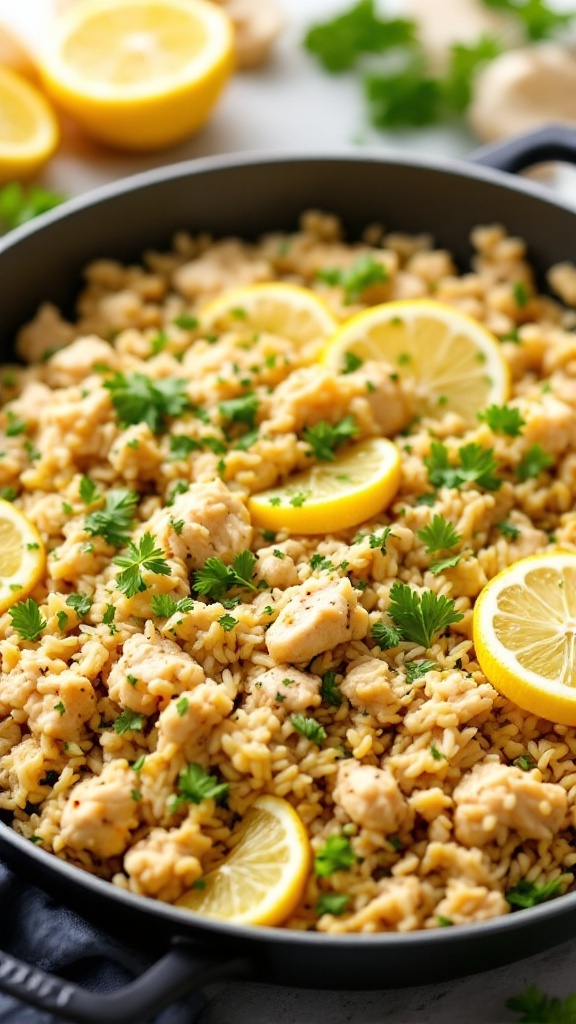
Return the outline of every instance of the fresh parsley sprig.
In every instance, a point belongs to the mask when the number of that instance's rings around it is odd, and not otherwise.
[[[190,598],[184,598],[177,600],[167,594],[151,595],[151,608],[154,615],[168,618],[177,613],[186,613],[192,610],[194,606],[194,601]]]
[[[515,886],[506,892],[506,898],[508,902],[513,909],[525,909],[533,907],[539,904],[562,894],[562,888],[560,880],[556,879],[541,886],[535,884],[526,879],[521,879]]]
[[[512,437],[519,435],[526,422],[522,416],[519,409],[515,407],[506,405],[500,406],[494,404],[484,410],[480,411],[477,415],[478,419],[482,422],[486,422],[493,432],[505,434]]]
[[[381,621],[380,621],[373,624],[371,631],[371,635],[374,639],[381,650],[387,650],[398,646],[402,639],[401,631]]]
[[[324,727],[313,718],[300,714],[293,714],[289,717],[295,730],[302,736],[319,745],[323,742],[327,735]]]
[[[217,776],[211,775],[200,765],[196,763],[191,763],[181,770],[178,777],[177,793],[170,802],[170,809],[173,813],[184,803],[200,804],[204,799],[213,799],[220,804],[224,803],[229,792],[229,783],[219,783]]]
[[[451,548],[460,542],[463,538],[457,532],[451,522],[439,515],[435,514],[430,524],[417,531],[417,535],[425,544],[426,553],[431,553],[437,551]]]
[[[166,377],[154,380],[141,373],[125,374],[121,372],[115,372],[111,379],[104,382],[104,387],[110,392],[112,403],[123,426],[145,422],[155,434],[160,432],[164,427],[168,417],[178,416],[189,407],[189,401],[185,393],[187,381],[179,378]]]
[[[135,492],[124,488],[113,488],[106,493],[104,508],[87,514],[83,527],[90,536],[101,535],[107,543],[115,547],[121,547],[127,543],[134,523],[135,514],[139,499],[139,495]],[[83,497],[87,504],[96,499],[93,495],[89,502]],[[88,492],[85,486],[85,494]]]
[[[542,471],[550,467],[554,462],[554,458],[546,452],[540,444],[534,444],[529,448],[516,468],[516,475],[521,482],[537,477]]]
[[[441,630],[461,620],[464,616],[455,610],[455,601],[442,595],[438,596],[432,590],[425,590],[420,594],[408,585],[396,580],[391,588],[387,610],[403,640],[416,643],[427,649],[431,646],[434,636]]]
[[[564,1000],[554,997],[548,997],[535,986],[529,986],[522,994],[509,998],[506,1003],[507,1008],[521,1015],[517,1024],[576,1024],[576,993],[571,994]]]
[[[325,22],[313,26],[308,30],[304,42],[306,49],[318,59],[326,70],[333,73],[341,72],[352,68],[360,55],[367,53],[379,53],[401,46],[411,46],[415,44],[415,23],[404,19],[382,19],[376,14],[374,0],[360,0],[351,9]]]
[[[310,427],[304,428],[303,437],[310,446],[310,454],[321,461],[335,461],[335,450],[359,434],[359,429],[352,415],[347,415],[340,422],[333,425],[323,420]]]
[[[359,859],[353,849],[349,838],[340,834],[332,834],[326,841],[314,858],[314,872],[319,877],[328,877],[337,870],[349,870]]]
[[[232,566],[227,566],[219,557],[215,556],[207,559],[204,567],[196,571],[193,578],[193,586],[196,593],[203,595],[213,600],[218,601],[232,588],[236,586],[246,587],[252,590],[258,589],[252,580],[257,558],[250,550],[246,549],[234,557]]]
[[[116,584],[119,590],[129,598],[133,597],[136,593],[145,591],[147,588],[142,576],[142,570],[161,575],[170,575],[170,568],[165,559],[163,550],[156,547],[156,539],[151,533],[145,532],[137,544],[131,541],[128,545],[128,555],[116,557],[113,562],[124,570],[116,578]]]
[[[133,711],[128,707],[113,721],[113,729],[118,735],[122,735],[127,732],[132,731],[143,731],[146,721],[145,715]]]
[[[38,604],[30,597],[27,600],[16,603],[9,610],[9,614],[11,618],[13,627],[15,628],[21,638],[32,642],[37,640],[42,632],[46,627],[47,623],[46,619],[41,615]]]
[[[25,190],[19,182],[11,182],[0,188],[0,225],[4,231],[12,230],[41,214],[51,210],[66,200],[64,196],[35,185],[30,186]]]
[[[470,443],[458,448],[459,465],[451,465],[448,448],[440,441],[432,441],[430,455],[424,458],[430,483],[435,487],[459,488],[463,483],[470,482],[475,483],[486,490],[495,491],[502,485],[502,479],[494,475],[498,465],[492,448],[486,449],[477,443]]]
[[[361,254],[348,268],[321,268],[316,273],[316,278],[330,285],[342,287],[344,294],[344,305],[350,305],[361,301],[363,292],[369,287],[375,284],[384,283],[388,280],[388,273],[384,265],[369,253]],[[346,353],[348,364],[344,372],[350,372],[363,363],[361,359],[358,363],[353,353]]]

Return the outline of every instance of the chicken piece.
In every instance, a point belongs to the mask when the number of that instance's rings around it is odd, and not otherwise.
[[[310,426],[324,420],[334,423],[339,421],[350,412],[350,399],[356,389],[350,386],[345,378],[339,378],[331,371],[316,364],[296,370],[280,384],[276,388],[270,399],[270,419],[266,421],[266,430],[272,433],[301,432],[305,426]]]
[[[139,801],[134,800],[135,775],[125,759],[117,759],[105,765],[100,775],[78,783],[72,790],[64,807],[61,819],[61,838],[65,846],[77,851],[87,851],[103,860],[123,853],[129,843],[131,833],[139,824],[138,812]]]
[[[487,717],[498,695],[489,682],[478,683],[471,677],[457,670],[445,675],[432,671],[426,674],[425,694],[429,699],[408,712],[404,718],[404,726],[410,734],[421,734],[436,727],[443,728],[455,728],[468,722],[480,715]]]
[[[366,398],[375,421],[383,435],[392,436],[404,429],[413,417],[414,411],[407,396],[400,383],[395,377],[393,367],[388,364],[371,361],[365,363],[359,370],[348,376],[349,382],[358,381],[362,383]]]
[[[566,403],[558,399],[552,394],[542,394],[537,402],[519,400],[516,404],[519,408],[526,421],[522,429],[522,437],[527,448],[539,443],[549,453],[553,455],[561,453],[569,449],[573,449],[576,443],[576,410]]]
[[[130,889],[135,892],[156,898],[168,902],[173,902],[192,886],[202,873],[200,859],[210,848],[212,841],[201,833],[199,825],[195,820],[188,819],[178,828],[167,830],[156,827],[144,838],[127,851],[124,860],[124,868],[128,876]]]
[[[229,714],[233,707],[233,702],[223,685],[208,679],[190,691],[182,692],[178,701],[171,701],[161,714],[158,721],[158,751],[165,756],[171,756],[174,746],[183,748],[188,762],[195,760],[200,752],[206,747],[208,738],[213,729]]]
[[[150,715],[166,707],[173,696],[194,688],[205,681],[205,674],[200,665],[174,642],[163,638],[155,629],[150,636],[135,634],[125,641],[121,657],[111,670],[107,682],[110,698],[123,707],[145,715]]]
[[[268,261],[259,258],[251,252],[245,244],[233,239],[228,239],[211,245],[209,250],[198,257],[180,266],[174,273],[173,282],[175,289],[187,299],[192,300],[200,296],[205,297],[216,294],[231,288],[271,280],[272,272]]]
[[[350,916],[334,917],[330,920],[330,931],[342,933],[386,931],[411,931],[422,927],[421,919],[424,897],[421,881],[413,876],[393,878],[383,878],[378,884],[379,894]]]
[[[189,570],[201,568],[209,557],[217,556],[227,564],[231,563],[235,555],[250,547],[252,539],[252,530],[249,514],[245,505],[222,481],[216,479],[209,482],[193,484],[184,494],[178,495],[171,507],[162,509],[153,516],[145,527],[155,535],[159,544],[174,557],[184,563]],[[183,523],[179,532],[175,531],[173,523]]]
[[[389,770],[361,764],[352,760],[347,760],[339,765],[336,785],[333,792],[334,800],[354,822],[362,827],[388,835],[395,834],[405,821],[409,810],[408,804],[400,790],[395,778]]]
[[[96,460],[105,459],[117,431],[116,425],[111,417],[111,402],[109,392],[99,388],[84,395],[76,386],[52,394],[52,401],[41,410],[39,419],[41,432],[39,446],[42,453],[49,453],[53,460],[64,464],[77,463],[82,470]]]
[[[71,668],[56,675],[47,673],[38,680],[37,691],[31,695],[25,706],[31,732],[40,737],[44,735],[64,741],[78,740],[82,734],[84,724],[91,718],[96,709],[96,696],[90,680]]]
[[[450,879],[447,884],[446,895],[436,907],[434,912],[437,923],[439,918],[446,918],[454,924],[463,924],[486,920],[506,914],[510,912],[510,906],[502,893],[496,890],[480,885],[474,885],[463,879]]]
[[[350,668],[340,686],[341,691],[347,698],[352,706],[367,711],[382,724],[390,724],[401,720],[397,714],[401,705],[394,695],[391,685],[392,672],[387,663],[376,658],[367,658],[355,664]]]
[[[44,303],[40,307],[33,320],[22,328],[17,335],[16,348],[18,357],[28,363],[33,364],[40,363],[43,357],[49,352],[69,344],[75,336],[75,329],[73,325],[63,320],[59,310],[53,305],[49,303]]]
[[[307,662],[323,651],[331,650],[339,644],[364,637],[368,627],[368,613],[358,603],[358,596],[347,577],[336,581],[310,580],[294,589],[291,597],[267,632],[266,639],[269,652],[276,664]]]
[[[163,455],[157,439],[146,423],[142,422],[129,427],[118,436],[109,454],[109,462],[116,471],[128,484],[132,486],[139,481],[154,481],[158,479],[159,473],[159,466],[163,459]]]
[[[258,558],[255,568],[255,573],[259,579],[264,580],[268,587],[285,589],[298,584],[299,580],[295,564],[292,558],[278,547],[265,547],[258,552]]]
[[[93,335],[76,339],[64,348],[57,351],[47,363],[45,373],[45,379],[50,386],[55,388],[72,386],[80,383],[93,372],[94,365],[99,363],[107,365],[113,370],[117,368],[118,362],[117,354],[110,344]]]
[[[303,712],[306,708],[319,706],[321,702],[319,677],[295,669],[287,664],[269,669],[251,682],[250,689],[244,702],[244,708],[248,710],[265,705],[272,707],[276,713],[287,714]]]
[[[456,787],[453,794],[456,807],[454,817],[456,839],[464,845],[481,847],[494,840],[505,840],[508,830],[513,830],[523,839],[551,839],[565,824],[567,805],[566,791],[559,785],[540,782],[519,768],[494,762],[488,762],[475,766]]]

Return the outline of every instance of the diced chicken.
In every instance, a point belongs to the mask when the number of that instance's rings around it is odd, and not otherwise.
[[[173,281],[176,290],[189,300],[221,292],[230,288],[270,280],[272,276],[270,264],[250,253],[245,244],[235,240],[228,239],[212,245],[209,250],[193,260],[182,265],[175,271]]]
[[[285,664],[270,669],[252,681],[244,706],[247,710],[266,705],[283,714],[299,713],[310,707],[318,707],[321,702],[319,677],[294,669],[291,665]]]
[[[94,460],[104,459],[117,432],[117,427],[110,415],[110,399],[109,392],[99,388],[83,396],[76,387],[53,393],[53,401],[42,409],[39,416],[41,433],[39,440],[40,451],[48,453],[55,462],[61,458],[63,464],[79,463],[81,468]]]
[[[403,931],[415,930],[421,926],[421,911],[424,900],[421,881],[413,876],[393,878],[383,878],[379,883],[380,893],[356,912],[347,916],[330,918],[330,931],[343,933],[348,932]]]
[[[409,810],[407,802],[400,790],[395,778],[389,770],[361,764],[352,760],[347,760],[339,765],[336,785],[333,792],[334,800],[354,822],[362,827],[388,835],[395,834],[405,821]]]
[[[351,389],[341,383],[340,379],[331,371],[316,364],[296,370],[277,387],[270,399],[270,418],[266,423],[266,431],[284,433],[290,431],[300,433],[305,426],[311,426],[323,420],[338,422],[349,413]]]
[[[134,634],[125,641],[121,657],[111,670],[108,679],[109,697],[123,707],[146,715],[150,715],[166,707],[174,695],[193,689],[204,681],[205,675],[200,665],[174,642],[154,631],[152,635]]]
[[[340,686],[341,691],[347,698],[353,707],[368,711],[373,716],[382,724],[389,724],[397,722],[401,719],[397,713],[401,705],[394,695],[391,684],[393,674],[387,663],[376,658],[367,658],[355,664],[350,668]]]
[[[277,587],[284,590],[298,584],[298,576],[295,564],[292,558],[279,548],[269,547],[260,549],[255,569],[255,573],[259,579],[265,580],[268,586],[272,588]]]
[[[231,563],[235,555],[250,547],[252,539],[252,530],[249,514],[245,505],[239,497],[228,489],[222,481],[217,479],[206,483],[193,484],[186,492],[178,496],[171,507],[161,510],[152,517],[146,526],[156,537],[160,545],[192,570],[202,567],[209,557],[217,556],[227,564]],[[179,532],[174,528],[173,523],[178,523]]]
[[[163,457],[158,441],[146,423],[142,422],[129,427],[118,436],[109,453],[109,462],[116,471],[128,484],[133,485],[139,481],[157,480],[159,472],[159,467]]]
[[[73,669],[66,669],[58,675],[47,674],[41,677],[37,684],[37,691],[31,695],[25,706],[28,716],[28,723],[32,732],[39,736],[45,735],[64,741],[77,740],[81,736],[84,724],[92,717],[96,708],[96,696],[90,680]]]
[[[437,672],[432,671],[426,674],[425,694],[429,699],[408,712],[404,718],[404,726],[410,734],[423,733],[436,727],[445,728],[455,728],[470,721],[480,715],[486,716],[490,711],[498,694],[488,682],[478,683],[471,677],[456,670],[445,676]]]
[[[369,405],[373,416],[382,434],[388,436],[393,436],[406,427],[413,414],[408,398],[397,378],[397,374],[393,377],[393,367],[387,364],[369,361],[353,374],[349,375],[349,380],[360,381],[364,387],[366,399]]]
[[[560,785],[540,782],[519,768],[491,762],[474,766],[456,787],[453,794],[456,807],[454,818],[456,838],[466,846],[482,846],[501,836],[505,837],[508,829],[517,832],[522,839],[550,839],[564,826],[567,809],[567,793]]]
[[[182,748],[188,761],[193,761],[206,746],[210,732],[232,711],[233,703],[224,686],[209,679],[192,690],[181,693],[179,700],[170,702],[160,716],[158,722],[158,750],[166,755],[173,746]]]
[[[337,581],[329,582],[310,580],[294,589],[292,596],[266,634],[269,653],[277,664],[287,662],[293,664],[307,662],[323,651],[331,650],[339,644],[364,637],[368,627],[368,613],[358,603],[357,592],[346,577]]]
[[[93,372],[94,365],[100,363],[115,369],[118,363],[117,354],[110,344],[94,335],[79,338],[55,353],[46,365],[45,378],[51,387],[66,387],[80,383]]]
[[[522,429],[522,437],[527,448],[539,443],[545,451],[553,455],[558,454],[574,447],[576,443],[576,410],[565,402],[558,399],[552,394],[542,394],[538,402],[533,400],[524,403],[520,400],[516,403],[527,421]]]
[[[33,320],[21,329],[17,338],[16,348],[18,356],[26,362],[33,364],[39,363],[46,354],[52,350],[60,348],[70,343],[74,339],[75,329],[71,324],[63,320],[59,311],[54,305],[46,303],[41,305]]]
[[[130,888],[136,892],[168,902],[173,902],[192,886],[202,873],[200,859],[210,848],[211,840],[202,834],[198,822],[187,818],[179,828],[168,830],[156,828],[127,851],[124,860],[124,868],[128,876]]]
[[[87,851],[102,859],[116,856],[124,852],[130,840],[131,833],[139,824],[138,814],[139,802],[133,799],[134,783],[134,773],[125,760],[117,759],[105,765],[100,776],[90,778],[77,784],[71,791],[62,813],[61,824],[61,837],[65,846],[77,851]]]
[[[447,884],[446,895],[436,907],[434,913],[436,918],[446,918],[454,924],[463,924],[486,920],[506,914],[510,912],[510,906],[504,896],[500,891],[480,885],[474,885],[464,879],[450,879]]]

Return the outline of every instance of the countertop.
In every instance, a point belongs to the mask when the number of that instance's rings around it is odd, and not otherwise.
[[[360,91],[351,75],[329,76],[321,72],[299,45],[306,26],[348,5],[341,0],[281,0],[287,22],[272,62],[261,70],[236,75],[207,127],[187,143],[151,156],[125,156],[100,148],[67,126],[61,149],[41,176],[43,184],[71,196],[107,182],[154,166],[203,156],[240,151],[317,151],[375,148],[383,152],[394,150],[462,157],[478,144],[464,128],[438,128],[398,133],[376,133],[366,124]],[[563,997],[575,989],[576,940],[519,963],[444,984],[374,992],[313,991],[236,982],[217,984],[208,990],[210,1000],[201,1024],[345,1024],[456,1024],[502,1024],[519,1019],[505,1007],[506,1000],[532,983],[548,994]],[[0,16],[25,32],[32,42],[40,36],[49,10],[51,0],[0,0]],[[557,168],[547,180],[555,191],[576,201],[576,173],[569,168]],[[572,9],[575,4],[557,1],[556,6]]]

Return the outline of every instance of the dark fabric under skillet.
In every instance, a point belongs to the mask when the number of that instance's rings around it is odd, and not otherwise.
[[[0,858],[0,949],[26,962],[49,972],[58,974],[90,990],[104,994],[126,985],[151,965],[151,961],[144,955],[118,942],[89,923],[76,913],[58,904],[42,891],[20,881]],[[60,1018],[26,1006],[0,993],[0,1024],[60,1024]],[[193,995],[164,1010],[153,1018],[154,1024],[189,1024],[196,1019],[206,1002],[201,995]],[[141,1024],[135,1020],[130,1024]]]

